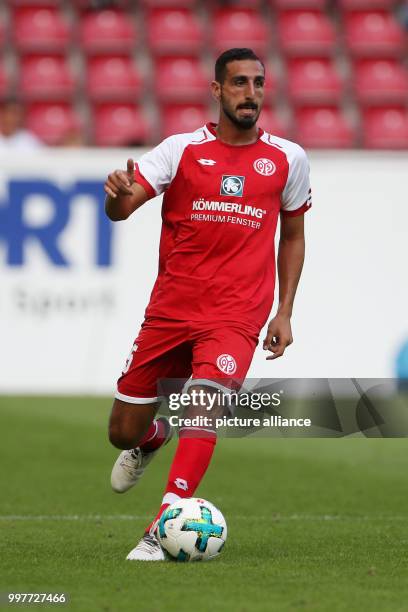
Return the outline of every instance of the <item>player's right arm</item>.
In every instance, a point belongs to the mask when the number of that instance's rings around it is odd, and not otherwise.
[[[143,186],[136,182],[134,178],[135,166],[133,159],[127,159],[127,170],[116,170],[109,175],[104,185],[104,189],[106,194],[105,205],[105,210],[108,217],[113,221],[118,221],[127,219],[133,212],[147,201],[150,197]]]

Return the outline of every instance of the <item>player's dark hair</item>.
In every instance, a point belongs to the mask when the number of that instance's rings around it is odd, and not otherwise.
[[[264,65],[261,59],[256,55],[252,49],[248,48],[234,48],[224,51],[217,59],[215,65],[215,80],[220,83],[224,81],[226,74],[226,68],[227,64],[233,61],[248,60],[246,59],[257,61],[261,63],[264,68]]]

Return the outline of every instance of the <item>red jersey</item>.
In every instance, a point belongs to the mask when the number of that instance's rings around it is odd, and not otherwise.
[[[272,307],[275,283],[275,265],[274,238],[279,215],[300,215],[312,206],[308,162],[305,152],[299,145],[259,130],[258,139],[254,144],[232,146],[217,139],[214,124],[208,124],[192,133],[173,135],[139,159],[135,173],[135,180],[143,186],[150,197],[164,193],[162,208],[162,226],[158,274],[145,315],[187,321],[230,321],[250,326],[258,331],[264,325]]]

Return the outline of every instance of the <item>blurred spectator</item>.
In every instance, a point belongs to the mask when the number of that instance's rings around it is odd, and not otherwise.
[[[34,149],[44,146],[35,134],[24,128],[24,109],[22,104],[16,99],[10,99],[3,101],[0,105],[0,150],[11,149]]]

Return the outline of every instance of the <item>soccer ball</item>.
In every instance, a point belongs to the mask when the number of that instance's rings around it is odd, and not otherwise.
[[[158,524],[157,537],[163,549],[173,558],[179,561],[191,561],[210,560],[219,554],[227,539],[227,527],[226,522],[222,514],[214,505],[207,501],[199,498],[188,498],[179,500],[168,507],[162,514]]]

